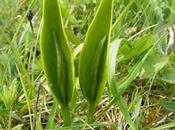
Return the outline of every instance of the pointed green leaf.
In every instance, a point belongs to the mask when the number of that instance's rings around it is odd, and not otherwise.
[[[48,80],[50,84],[50,87],[53,93],[57,99],[61,104],[68,104],[70,101],[73,95],[74,85],[74,71],[73,58],[70,46],[67,40],[63,26],[63,24],[60,7],[57,0],[51,0],[53,1],[48,0],[44,0],[43,15],[42,23],[41,36],[41,54],[45,73]]]
[[[74,82],[75,79],[74,68],[73,56],[72,51],[67,39],[63,25],[63,23],[60,6],[58,2],[58,0],[44,0],[43,15],[42,24],[40,46],[41,44],[41,56],[45,73],[50,85],[49,85],[52,91],[52,92],[60,104],[61,106],[61,110],[65,126],[70,126],[71,124],[71,118],[69,108],[69,103],[70,103],[73,96],[75,83]]]
[[[114,0],[102,0],[100,4],[94,19],[93,20],[88,30],[86,37],[85,42],[80,55],[79,79],[80,81],[81,88],[86,99],[91,103],[96,103],[102,92],[103,89],[106,84],[107,79],[108,63],[108,47],[110,38],[110,34],[112,21],[113,1]]]

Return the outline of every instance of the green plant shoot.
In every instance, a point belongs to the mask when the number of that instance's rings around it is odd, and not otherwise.
[[[73,58],[70,45],[69,44],[64,30],[62,17],[60,7],[58,0],[44,0],[42,25],[41,34],[41,55],[43,63],[45,73],[50,85],[50,88],[52,92],[60,104],[64,123],[67,126],[71,124],[71,119],[69,107],[69,104],[73,96],[74,88],[74,71]]]
[[[113,0],[101,0],[101,2],[97,10],[97,12],[87,32],[85,42],[80,55],[79,77],[81,88],[85,98],[86,98],[89,104],[88,115],[88,120],[91,121],[93,116],[94,111],[96,104],[102,93],[107,81],[108,73],[108,51],[111,32],[112,17],[113,7]]]

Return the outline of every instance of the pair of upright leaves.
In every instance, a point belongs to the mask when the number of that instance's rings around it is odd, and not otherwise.
[[[60,6],[57,0],[44,0],[43,14],[41,34],[41,54],[45,73],[50,85],[52,92],[60,104],[61,106],[63,118],[65,125],[70,125],[70,123],[69,104],[71,101],[74,92],[75,84],[74,82],[75,78],[74,65],[72,51],[67,39],[63,25],[63,22],[61,14]],[[113,0],[101,0],[101,1],[94,19],[91,24],[88,30],[84,44],[80,55],[79,72],[79,79],[81,88],[83,93],[89,104],[89,119],[91,119],[93,114],[94,109],[97,102],[107,81],[108,65],[108,52],[111,29],[112,19],[113,4]]]

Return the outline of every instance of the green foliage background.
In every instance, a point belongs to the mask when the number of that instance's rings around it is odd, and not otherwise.
[[[111,43],[118,39],[122,39],[116,61],[117,65],[115,74],[117,83],[122,93],[122,97],[127,105],[128,110],[138,129],[152,129],[150,128],[164,129],[170,127],[172,129],[175,127],[174,122],[175,118],[174,111],[175,105],[174,100],[175,88],[175,59],[174,44],[166,54],[167,44],[170,37],[167,28],[172,27],[175,22],[175,2],[171,0],[115,0],[113,26]],[[49,91],[43,72],[40,58],[39,35],[42,12],[42,0],[4,0],[0,0],[0,129],[31,129],[32,125],[35,129],[54,128],[61,129],[63,125],[59,112],[58,106]],[[128,123],[119,111],[118,107],[113,100],[113,97],[108,85],[96,110],[95,121],[90,127],[84,120],[86,111],[86,103],[82,96],[78,82],[77,83],[77,95],[73,103],[72,112],[75,118],[72,126],[76,129],[94,129],[97,127],[100,129],[116,129],[121,130],[128,129],[127,124]],[[99,0],[60,0],[62,12],[64,20],[67,36],[74,51],[75,59],[76,73],[77,73],[79,54],[87,30],[94,16]],[[32,23],[33,27],[33,33],[29,22],[26,17],[30,9],[33,13]],[[24,3],[20,4],[23,1]]]

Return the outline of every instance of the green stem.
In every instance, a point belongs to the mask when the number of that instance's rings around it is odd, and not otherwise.
[[[91,104],[90,102],[88,108],[87,117],[88,123],[92,123],[93,122],[93,118],[95,117],[93,117],[95,109],[95,104],[93,103]]]
[[[132,119],[128,111],[127,105],[126,105],[124,100],[123,99],[121,95],[118,95],[120,96],[116,98],[116,100],[117,104],[120,109],[120,110],[122,113],[124,117],[130,126],[131,130],[137,130],[137,129],[133,121],[132,120]]]
[[[122,113],[124,117],[130,126],[131,130],[137,130],[136,126],[135,126],[134,122],[133,122],[128,110],[127,105],[125,103],[124,99],[123,99],[118,87],[115,80],[115,77],[113,77],[110,82],[110,85],[112,93],[115,99],[116,103],[120,109],[120,110]]]
[[[63,119],[64,126],[71,126],[72,120],[72,119],[69,106],[66,104],[67,105],[62,105],[61,108],[61,112]]]
[[[12,117],[11,116],[12,108],[10,107],[9,115],[8,128],[11,129],[11,119]]]

